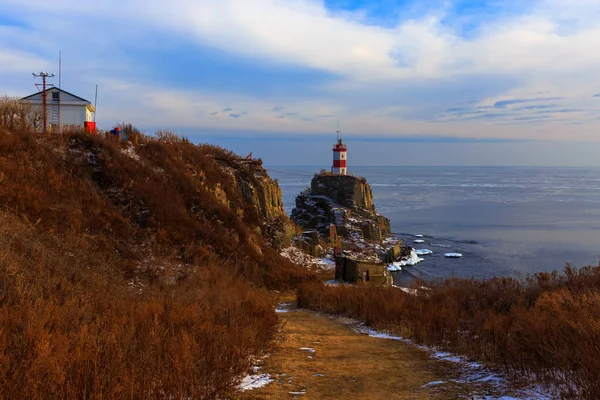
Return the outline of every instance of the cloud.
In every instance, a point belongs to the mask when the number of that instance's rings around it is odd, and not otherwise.
[[[515,121],[525,121],[540,120],[554,118],[551,116],[525,116],[521,117],[516,117],[512,119]]]
[[[0,84],[13,92],[31,87],[30,72],[56,65],[57,42],[63,47],[66,86],[77,94],[91,99],[95,83],[100,83],[99,123],[126,120],[154,127],[181,127],[192,129],[225,129],[239,126],[239,116],[251,128],[291,135],[300,132],[320,134],[336,131],[335,120],[341,120],[349,136],[364,132],[387,137],[410,135],[435,136],[443,123],[443,136],[479,138],[553,138],[563,140],[598,140],[596,115],[581,115],[583,125],[577,131],[566,126],[568,115],[552,118],[552,130],[525,125],[537,110],[560,114],[594,109],[588,88],[600,86],[600,53],[588,51],[600,45],[600,3],[593,1],[562,2],[557,0],[538,0],[530,2],[507,2],[519,7],[490,8],[488,1],[483,10],[461,7],[454,1],[406,2],[389,13],[393,18],[360,6],[331,9],[329,0],[205,0],[197,2],[145,0],[84,2],[0,0],[5,17],[23,22],[14,27],[0,26],[0,60],[3,69]],[[91,37],[71,32],[101,30],[104,34]],[[80,58],[79,49],[90,47],[95,50]],[[500,125],[509,121],[516,125],[509,130]],[[66,15],[59,26],[54,21]],[[199,112],[215,116],[202,118]]]
[[[540,98],[518,99],[511,99],[498,101],[492,105],[496,108],[505,108],[510,105],[517,104],[533,102],[546,101],[551,101],[563,99],[560,97],[548,97],[546,98]]]

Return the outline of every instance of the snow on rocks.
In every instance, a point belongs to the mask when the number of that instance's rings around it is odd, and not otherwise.
[[[424,259],[419,257],[417,253],[413,250],[412,249],[410,257],[401,260],[393,263],[388,264],[388,271],[399,271],[403,268],[401,267],[409,266],[413,266],[419,263],[420,262],[424,261]]]
[[[335,271],[335,261],[330,258],[319,258],[313,257],[305,253],[301,250],[294,246],[290,246],[282,250],[281,255],[296,264],[309,268],[314,266],[317,270],[324,271]]]

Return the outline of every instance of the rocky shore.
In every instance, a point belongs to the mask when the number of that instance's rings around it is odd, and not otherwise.
[[[387,265],[410,259],[412,249],[392,234],[389,220],[377,212],[373,201],[372,190],[365,178],[346,175],[334,175],[322,172],[313,176],[310,187],[298,195],[295,206],[290,218],[306,231],[293,242],[297,247],[314,257],[328,257],[336,261],[336,278],[357,282],[364,282],[373,280],[378,284],[392,284]],[[341,243],[342,253],[334,257],[333,244],[330,237],[332,224]],[[374,273],[380,278],[372,279]]]

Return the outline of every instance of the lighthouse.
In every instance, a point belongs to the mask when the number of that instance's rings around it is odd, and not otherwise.
[[[343,143],[338,130],[338,139],[336,143],[333,148],[333,158],[332,173],[335,175],[347,175],[347,147]]]

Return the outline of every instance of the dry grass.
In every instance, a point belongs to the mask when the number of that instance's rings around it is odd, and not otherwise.
[[[355,323],[341,318],[335,318],[292,307],[290,312],[280,314],[284,325],[275,351],[267,360],[259,373],[268,373],[276,380],[263,388],[241,395],[241,400],[268,399],[287,399],[295,397],[290,392],[296,393],[306,390],[306,394],[296,397],[311,399],[422,399],[429,398],[444,399],[471,398],[475,394],[501,396],[497,388],[482,382],[465,382],[457,364],[432,359],[429,353],[406,343],[359,334],[354,329]],[[295,303],[295,296],[289,296],[279,300],[291,303]],[[315,349],[314,354],[300,349],[302,348]],[[440,383],[435,385],[426,385],[435,381]]]
[[[260,355],[271,348],[278,324],[266,288],[287,288],[313,277],[280,257],[256,228],[262,219],[232,184],[231,177],[222,171],[215,157],[237,157],[223,149],[180,141],[170,144],[142,136],[128,138],[138,143],[133,154],[124,152],[123,144],[78,132],[48,138],[23,131],[0,131],[0,398],[23,399],[71,398],[112,399],[196,398],[211,399],[232,395],[240,378],[251,367],[251,355]],[[226,207],[215,198],[213,190],[218,185],[226,188],[229,203]]]
[[[394,288],[329,287],[316,283],[302,286],[298,294],[300,306],[359,319],[376,328],[392,331],[426,345],[439,346],[487,362],[508,372],[556,385],[562,397],[595,399],[600,397],[600,384],[597,378],[600,373],[600,348],[597,343],[600,336],[600,267],[588,267],[578,270],[567,267],[563,273],[541,273],[520,279],[508,278],[496,278],[488,280],[452,279],[431,284],[416,297]],[[419,287],[424,282],[417,282],[414,287]]]

